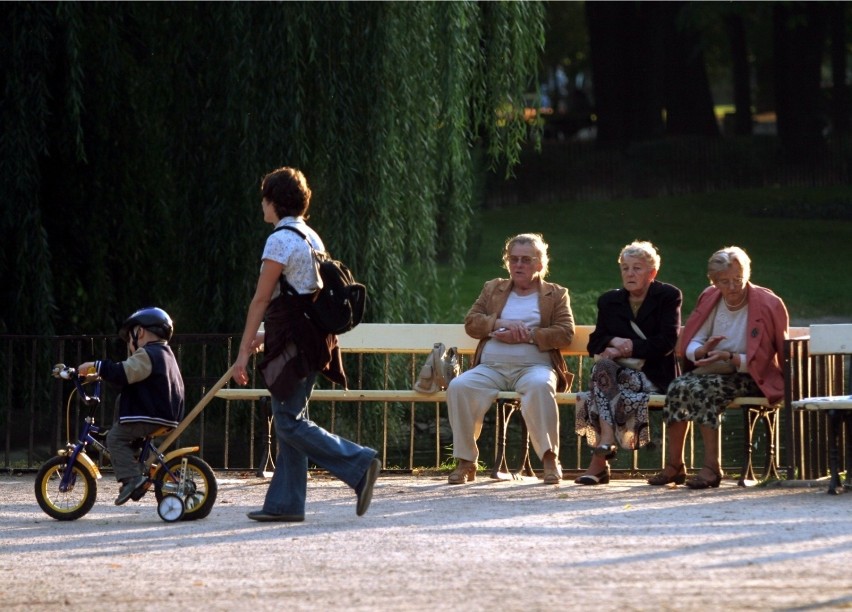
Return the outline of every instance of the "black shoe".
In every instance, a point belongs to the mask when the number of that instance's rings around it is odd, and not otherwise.
[[[610,472],[609,468],[605,468],[604,470],[595,475],[591,475],[587,474],[579,477],[575,480],[575,484],[586,485],[599,485],[608,484],[610,480]]]
[[[145,495],[148,491],[150,487],[146,487],[143,482],[143,485],[134,490],[129,498],[133,501],[140,501]]]
[[[248,518],[261,522],[304,522],[304,515],[274,514],[260,510],[258,511],[254,511],[247,513]]]
[[[366,513],[370,505],[372,497],[374,485],[381,470],[381,461],[375,457],[369,465],[365,474],[358,486],[356,488],[356,492],[358,499],[356,509],[356,515],[361,516]]]
[[[147,477],[140,474],[139,476],[128,479],[121,488],[118,496],[115,501],[115,505],[122,505],[128,501],[132,496],[134,492],[147,482]]]

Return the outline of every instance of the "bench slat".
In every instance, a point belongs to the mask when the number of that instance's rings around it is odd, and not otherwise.
[[[456,346],[462,354],[473,354],[478,341],[466,335],[463,324],[390,324],[364,323],[339,338],[341,349],[344,353],[387,353],[428,354],[435,342],[443,342],[447,347]],[[356,390],[332,389],[314,389],[312,396],[313,401],[427,402],[446,402],[446,393],[425,394],[408,389],[399,390],[365,389]],[[595,326],[578,324],[572,344],[561,352],[565,356],[588,357],[586,346]],[[216,397],[228,400],[256,400],[270,395],[266,389],[231,388],[218,390]],[[731,402],[729,408],[748,406],[759,407],[770,407],[768,401],[761,397],[741,397]],[[576,393],[557,393],[558,404],[576,404]],[[655,394],[650,397],[650,407],[657,408],[664,406],[665,395]],[[809,328],[791,328],[791,338],[807,335]],[[499,392],[498,399],[519,399],[517,392]]]
[[[311,401],[374,402],[417,402],[426,403],[446,401],[446,392],[438,392],[431,395],[410,390],[372,390],[315,389],[311,397]],[[265,389],[240,388],[236,389],[222,389],[215,395],[221,399],[251,401],[270,396],[269,391]],[[764,407],[771,406],[765,398],[759,397],[739,397],[732,401],[728,408],[747,406]],[[559,404],[576,404],[577,393],[556,393],[556,399]],[[665,403],[665,395],[659,394],[652,394],[649,400],[649,406],[653,408],[661,408]],[[504,391],[497,394],[498,399],[514,400],[519,398],[519,393]]]
[[[342,352],[365,353],[389,353],[428,354],[436,342],[442,342],[448,347],[456,346],[462,354],[473,354],[479,341],[467,335],[462,324],[374,324],[365,323],[340,336],[339,341]],[[587,356],[586,348],[593,326],[576,326],[574,337],[570,346],[562,351],[565,356]]]

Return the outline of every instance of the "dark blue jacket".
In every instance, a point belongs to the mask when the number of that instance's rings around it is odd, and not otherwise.
[[[164,341],[146,344],[123,362],[116,362],[105,360],[95,362],[98,373],[104,381],[122,388],[119,398],[119,423],[143,422],[171,427],[175,427],[183,417],[184,409],[184,384],[177,362],[169,345]]]

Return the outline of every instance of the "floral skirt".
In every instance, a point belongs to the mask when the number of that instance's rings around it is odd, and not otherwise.
[[[726,407],[735,397],[754,396],[762,396],[761,390],[749,374],[736,372],[732,374],[713,374],[699,375],[688,373],[675,379],[669,386],[663,414],[666,422],[693,421],[698,424],[718,429],[722,421]]]
[[[602,359],[596,363],[592,370],[590,391],[578,393],[575,417],[575,429],[578,435],[586,437],[587,443],[591,446],[597,446],[601,421],[608,423],[614,429],[616,442],[624,449],[634,450],[644,446],[650,441],[648,410],[649,396],[652,385],[642,372],[623,367],[608,359]]]

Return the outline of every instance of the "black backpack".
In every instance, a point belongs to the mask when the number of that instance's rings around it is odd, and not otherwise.
[[[285,229],[296,233],[306,241],[318,265],[323,287],[314,294],[306,309],[306,315],[320,331],[329,334],[342,334],[357,326],[362,320],[366,302],[366,287],[355,280],[349,269],[342,262],[332,259],[327,252],[317,252],[305,234],[291,226],[281,226],[272,233]],[[282,292],[295,296],[299,295],[282,275],[281,284]]]

